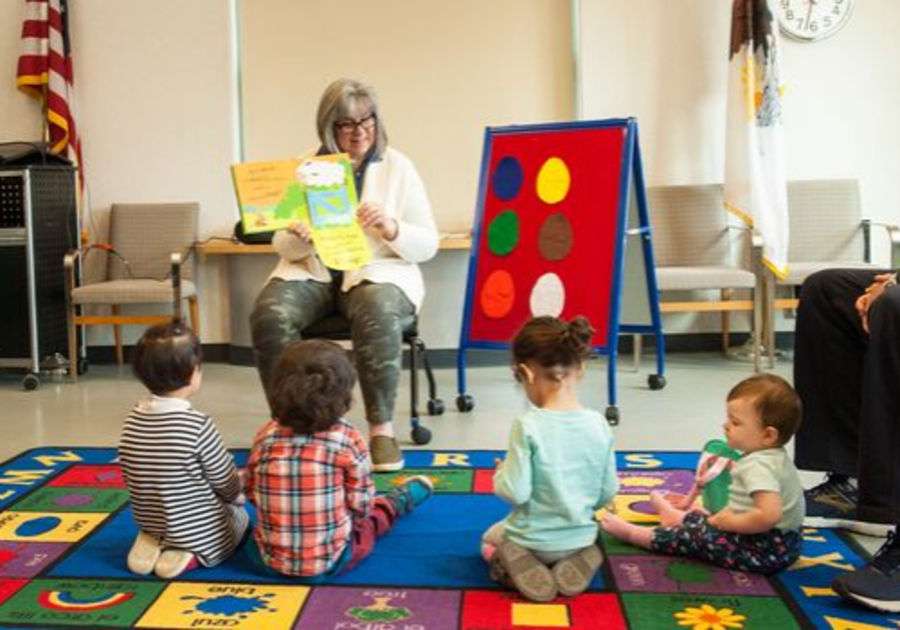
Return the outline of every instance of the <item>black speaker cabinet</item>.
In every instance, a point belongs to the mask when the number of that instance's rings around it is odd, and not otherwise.
[[[0,314],[0,367],[16,367],[28,370],[22,384],[29,390],[38,387],[40,369],[65,367],[68,353],[65,299],[64,254],[79,245],[79,228],[77,215],[75,172],[72,167],[60,165],[34,165],[30,166],[0,166]]]

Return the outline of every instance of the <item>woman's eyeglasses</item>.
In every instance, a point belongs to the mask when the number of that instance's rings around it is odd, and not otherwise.
[[[373,114],[359,120],[346,119],[335,122],[335,127],[339,132],[346,133],[353,133],[358,128],[368,131],[375,127],[376,121],[375,115]]]

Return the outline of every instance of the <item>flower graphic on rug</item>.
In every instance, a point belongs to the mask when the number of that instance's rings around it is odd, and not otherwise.
[[[199,613],[216,616],[216,615],[246,619],[249,614],[261,611],[270,610],[268,605],[275,594],[268,593],[258,597],[243,597],[232,595],[225,595],[213,597],[184,596],[180,598],[182,601],[199,600],[193,610],[185,610],[183,614]]]
[[[679,626],[686,626],[694,630],[726,630],[730,628],[745,628],[742,622],[746,620],[746,616],[735,614],[734,610],[730,608],[717,609],[708,604],[704,604],[699,607],[688,606],[682,611],[674,614]]]
[[[400,607],[393,607],[389,605],[392,597],[373,597],[374,603],[364,607],[354,607],[348,610],[346,614],[360,621],[371,622],[392,622],[412,617],[409,609]]]

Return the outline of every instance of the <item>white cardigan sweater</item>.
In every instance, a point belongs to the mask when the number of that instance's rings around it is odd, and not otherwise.
[[[373,256],[369,263],[357,270],[344,272],[342,291],[345,292],[364,281],[394,284],[403,291],[418,311],[421,307],[425,293],[424,282],[418,263],[431,259],[437,252],[439,239],[425,187],[415,167],[407,157],[393,148],[387,148],[381,160],[370,162],[366,172],[360,202],[372,202],[381,206],[386,216],[398,220],[398,232],[394,241],[386,241],[374,230],[367,230],[366,235]],[[303,241],[287,231],[279,231],[273,239],[273,246],[281,257],[269,279],[332,281],[329,272],[316,253],[314,245]]]

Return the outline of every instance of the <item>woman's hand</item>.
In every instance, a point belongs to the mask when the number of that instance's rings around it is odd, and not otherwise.
[[[861,319],[863,328],[867,333],[869,332],[868,319],[868,311],[871,306],[883,293],[886,287],[891,283],[895,281],[895,274],[886,273],[875,276],[874,282],[868,287],[863,295],[858,298],[855,304],[856,309]]]
[[[391,241],[395,239],[398,233],[399,225],[396,219],[386,216],[382,208],[376,204],[369,202],[364,202],[359,207],[357,211],[357,215],[359,223],[363,229],[372,228],[379,232],[381,236],[384,240]]]
[[[312,241],[311,232],[309,224],[303,221],[293,223],[287,228],[287,232],[299,238],[306,243],[311,243]]]

